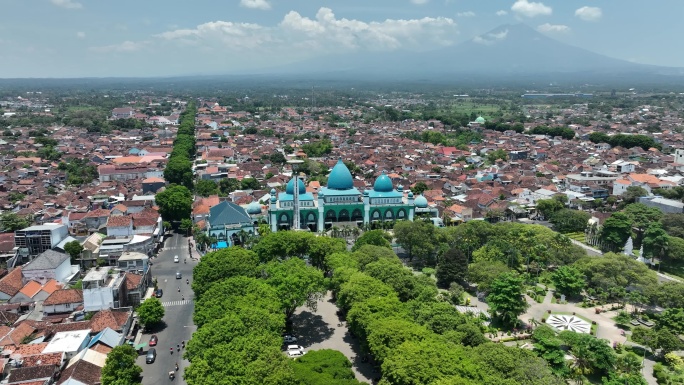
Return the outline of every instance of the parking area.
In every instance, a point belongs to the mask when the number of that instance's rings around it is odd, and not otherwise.
[[[299,308],[293,317],[293,331],[298,339],[298,344],[303,346],[307,351],[325,349],[331,349],[341,351],[352,363],[352,368],[358,380],[372,384],[372,380],[380,376],[379,372],[374,369],[372,365],[367,362],[363,362],[358,340],[350,335],[347,330],[346,324],[340,326],[340,321],[336,313],[338,309],[331,300],[330,292],[318,302],[317,310],[313,311],[305,307]]]

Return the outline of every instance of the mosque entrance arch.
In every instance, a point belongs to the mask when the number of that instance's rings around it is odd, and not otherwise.
[[[393,221],[394,219],[394,212],[393,214],[392,210],[388,210],[385,212],[384,219],[386,221]]]
[[[404,209],[399,209],[397,213],[397,219],[400,220],[406,219],[406,213]]]
[[[349,222],[350,220],[349,210],[344,209],[342,210],[341,210],[338,217],[338,221],[341,222]]]
[[[329,210],[326,212],[325,221],[328,222],[337,222],[337,215],[334,210]]]
[[[351,218],[352,221],[363,221],[363,215],[361,210],[360,209],[357,209],[353,210]]]

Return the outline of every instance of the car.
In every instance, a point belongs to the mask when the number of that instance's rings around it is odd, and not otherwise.
[[[284,343],[288,344],[295,343],[297,342],[297,338],[291,335],[287,334],[286,333],[283,337]]]
[[[177,255],[175,256],[174,257],[174,263],[179,263],[179,256]]]
[[[182,279],[182,276],[180,272],[176,272],[176,279]]]
[[[293,351],[287,351],[287,353],[288,357],[293,358],[297,358],[302,356],[307,353],[304,351],[295,350]]]
[[[148,345],[151,346],[156,346],[158,342],[158,337],[156,335],[152,335],[149,341]]]
[[[289,345],[288,344],[287,349],[288,352],[293,351],[299,351],[304,352],[304,348],[302,346],[298,345]]]
[[[154,363],[154,362],[156,359],[157,354],[156,353],[156,349],[154,348],[150,348],[147,353],[146,358],[146,363],[149,364]]]
[[[154,294],[155,297],[160,298],[163,296],[163,290],[160,288],[156,290]]]

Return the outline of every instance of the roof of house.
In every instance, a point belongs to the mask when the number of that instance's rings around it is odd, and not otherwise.
[[[57,305],[64,304],[83,303],[83,294],[81,290],[75,289],[63,289],[55,291],[46,298],[43,305]]]
[[[28,356],[24,355],[22,358],[22,366],[25,367],[45,365],[50,365],[61,366],[64,356],[64,352],[55,352],[53,353],[49,353],[29,355]]]
[[[101,343],[113,348],[120,345],[123,339],[123,335],[107,327],[92,338],[88,345],[89,348],[97,343]]]
[[[94,314],[90,321],[90,326],[93,332],[99,332],[108,328],[117,331],[121,331],[128,321],[131,316],[131,311],[124,308],[125,309],[110,309],[102,310]]]
[[[69,259],[68,255],[64,253],[61,253],[51,249],[50,249],[40,254],[34,259],[22,267],[23,271],[44,270],[56,269],[58,267],[65,261]]]
[[[119,227],[130,226],[131,224],[131,220],[132,218],[128,216],[111,216],[108,218],[107,225],[109,227]]]
[[[23,286],[21,267],[13,270],[7,275],[0,279],[0,292],[1,292],[10,296],[13,296],[20,291]]]
[[[49,294],[51,294],[62,287],[61,284],[54,279],[50,279],[42,286],[41,290],[46,292]]]
[[[11,371],[9,377],[9,384],[26,382],[32,380],[46,379],[52,377],[56,372],[58,368],[54,365],[40,365],[42,366],[22,367],[16,368]]]
[[[31,298],[39,292],[42,286],[41,284],[35,281],[31,280],[25,285],[24,286],[19,292],[29,298]]]
[[[246,213],[245,209],[231,202],[224,201],[211,208],[209,222],[212,226],[216,226],[246,223],[251,223],[251,217]]]
[[[94,385],[100,383],[101,372],[102,368],[101,367],[84,360],[78,360],[76,363],[66,368],[60,375],[60,379],[57,383],[57,385]],[[72,381],[74,380],[79,382]]]
[[[6,335],[0,340],[0,346],[18,346],[22,344],[23,339],[32,334],[35,330],[35,328],[29,324],[24,322],[20,324],[14,328]]]

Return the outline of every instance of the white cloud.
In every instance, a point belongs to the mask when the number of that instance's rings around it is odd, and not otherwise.
[[[477,15],[473,12],[471,11],[468,11],[464,12],[459,12],[457,13],[457,17],[461,17],[466,18],[474,17]]]
[[[81,39],[85,38],[86,36],[85,32],[80,31],[76,33],[76,36]]]
[[[600,20],[602,16],[602,12],[601,8],[587,6],[583,6],[575,11],[575,16],[585,21],[596,21]]]
[[[257,49],[276,55],[281,53],[291,55],[301,49],[317,54],[362,49],[371,51],[390,50],[400,48],[421,48],[453,44],[453,37],[457,34],[456,23],[452,19],[444,17],[401,20],[402,19],[389,19],[377,22],[367,22],[354,19],[338,18],[330,8],[321,7],[313,18],[306,17],[295,11],[288,12],[279,24],[269,27],[251,23],[236,23],[228,21],[217,21],[205,23],[191,29],[181,29],[168,31],[155,36],[167,41],[174,41],[206,48],[227,49],[252,53]]]
[[[537,28],[538,31],[545,33],[565,33],[570,31],[570,27],[566,25],[555,24],[545,23],[546,24],[539,25]]]
[[[498,41],[503,40],[507,37],[508,31],[509,30],[505,30],[497,33],[490,33],[483,35],[477,36],[472,40],[476,43],[486,45],[492,45]]]
[[[504,16],[508,14],[509,13],[505,10],[500,10],[496,12],[496,15],[499,16]]]
[[[71,0],[50,0],[51,3],[56,6],[68,9],[79,9],[83,7],[82,4]]]
[[[271,9],[271,7],[270,3],[266,0],[240,0],[240,5],[244,7],[254,9],[267,10]]]
[[[417,5],[421,5],[425,4],[430,0],[410,0],[411,2],[412,3]]]
[[[146,41],[137,42],[129,41],[125,41],[119,44],[115,44],[104,46],[90,47],[91,51],[102,53],[121,53],[134,52],[139,51],[145,47],[149,43]]]
[[[518,0],[512,5],[511,9],[513,12],[520,16],[531,18],[538,16],[552,15],[552,8],[540,2],[531,2],[527,0]]]

